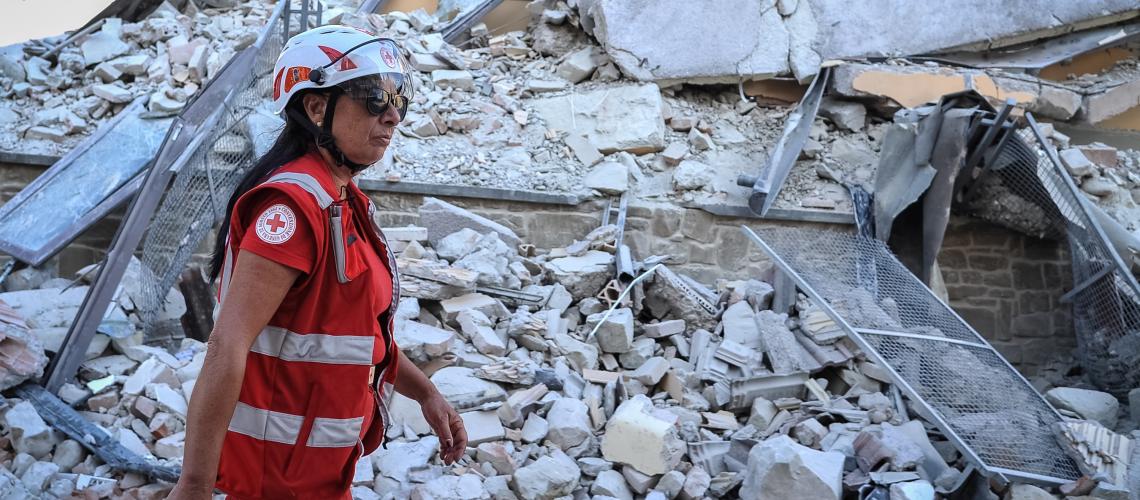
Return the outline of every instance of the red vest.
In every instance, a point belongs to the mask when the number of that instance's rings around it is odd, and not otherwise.
[[[280,167],[271,177],[242,196],[234,207],[220,282],[219,303],[224,301],[240,241],[258,214],[249,213],[254,193],[273,189],[285,194],[301,209],[296,218],[305,220],[315,235],[317,254],[311,273],[302,274],[251,348],[238,401],[224,440],[216,486],[234,498],[334,498],[348,495],[358,458],[375,450],[384,438],[388,407],[396,374],[397,347],[391,334],[400,291],[394,257],[372,216],[375,209],[370,199],[351,183],[348,202],[335,203],[335,183],[319,156],[307,155]],[[364,245],[345,245],[339,222],[340,203],[351,203],[354,214],[367,214],[372,230],[365,235],[392,275],[392,304],[378,319],[360,305],[373,303],[375,288],[345,272],[345,262],[358,263],[364,259],[356,254]],[[373,385],[368,382],[373,366],[380,374]]]

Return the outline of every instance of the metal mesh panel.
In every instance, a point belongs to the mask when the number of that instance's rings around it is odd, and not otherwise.
[[[242,72],[220,103],[220,113],[208,115],[195,132],[206,135],[178,173],[149,225],[142,247],[142,303],[136,304],[149,340],[161,335],[169,335],[157,321],[167,294],[190,259],[214,224],[224,213],[228,199],[246,171],[255,160],[253,146],[255,138],[249,136],[249,128],[242,126],[250,113],[270,99],[272,91],[271,72],[284,41],[280,26],[283,8],[275,9],[253,49],[257,51],[251,67],[231,64],[224,71]]]
[[[1035,231],[1039,236],[1058,239],[1067,237],[1070,249],[1074,288],[1070,295],[1073,307],[1074,324],[1078,343],[1077,357],[1094,382],[1102,388],[1121,397],[1140,383],[1140,287],[1108,242],[1095,217],[1091,216],[1085,200],[1059,161],[1054,150],[1046,143],[1032,121],[1030,127],[1018,131],[990,167],[994,173],[988,175],[983,184],[986,188],[968,204],[977,207],[980,200],[997,199],[1021,209],[1008,215],[1007,223],[1022,231]],[[1053,287],[1061,287],[1061,283],[1048,283]]]
[[[1079,470],[1053,439],[1051,426],[1061,418],[1041,397],[992,347],[903,266],[882,242],[845,233],[798,228],[769,228],[758,231],[756,240],[799,285],[832,316],[865,351],[893,371],[900,385],[979,468],[1012,476],[1059,483],[1080,477]]]

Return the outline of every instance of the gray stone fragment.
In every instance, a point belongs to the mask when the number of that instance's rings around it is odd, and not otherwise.
[[[1109,394],[1103,392],[1067,387],[1058,387],[1048,391],[1045,395],[1049,403],[1060,409],[1072,411],[1089,420],[1094,420],[1111,429],[1116,427],[1119,404],[1116,398]]]
[[[3,417],[5,428],[9,430],[13,447],[18,453],[26,453],[37,459],[41,459],[50,453],[55,443],[51,430],[39,415],[34,406],[29,401],[21,401],[7,410]]]
[[[843,130],[850,131],[860,131],[865,127],[866,121],[866,109],[862,104],[852,101],[846,101],[833,98],[825,98],[820,105],[819,113],[823,116],[829,119],[838,127]]]
[[[688,138],[690,146],[696,151],[704,151],[712,148],[714,144],[708,135],[696,128],[693,128],[689,130]]]
[[[597,190],[606,194],[619,194],[623,193],[629,189],[629,177],[628,168],[622,163],[606,161],[601,163],[589,172],[583,180],[583,184],[586,188]]]
[[[506,391],[496,383],[486,381],[474,376],[472,369],[458,366],[452,366],[440,369],[430,377],[431,381],[446,399],[453,405],[468,403],[486,398],[502,400],[506,400]]]
[[[93,94],[113,104],[121,104],[130,102],[133,98],[133,94],[130,90],[111,84],[99,84],[92,87]]]
[[[704,498],[711,484],[711,477],[703,467],[697,466],[693,466],[688,473],[681,491],[680,498],[683,500],[698,500]]]
[[[934,500],[935,496],[934,487],[930,482],[923,480],[914,481],[895,483],[890,486],[890,496],[891,500]]]
[[[483,483],[483,487],[490,496],[492,500],[517,500],[518,498],[510,488],[510,482],[511,476],[506,475],[497,476],[486,478]]]
[[[669,370],[670,366],[669,361],[662,357],[654,357],[647,360],[633,371],[630,377],[640,382],[648,387],[653,387],[660,381]]]
[[[432,72],[432,80],[435,85],[442,88],[451,88],[470,91],[475,90],[474,79],[471,73],[465,70],[448,70],[440,69]]]
[[[524,424],[521,430],[521,435],[523,442],[530,443],[537,443],[545,439],[549,431],[549,424],[547,420],[540,416],[532,413],[528,415]]]
[[[754,446],[750,452],[739,497],[746,500],[773,500],[791,498],[837,499],[841,498],[844,456],[835,452],[822,452],[810,449],[795,443],[787,436],[781,434]]]
[[[428,239],[433,248],[439,243],[442,238],[464,228],[469,228],[481,234],[496,232],[502,241],[513,248],[517,248],[521,241],[519,237],[510,228],[462,208],[435,198],[425,197],[424,202],[418,209],[420,224],[428,229]]]
[[[673,470],[666,473],[661,477],[654,489],[654,491],[660,492],[668,499],[676,498],[680,493],[686,478],[685,474],[677,470]]]
[[[763,78],[789,72],[789,35],[784,21],[771,0],[747,0],[735,3],[731,9],[722,9],[723,5],[712,0],[682,3],[664,11],[654,2],[648,0],[598,1],[593,10],[595,25],[594,34],[625,75],[641,81],[666,80],[680,80],[696,83],[735,83],[741,78]],[[666,27],[673,30],[670,37],[656,36]],[[709,36],[711,32],[722,36]],[[690,42],[699,39],[701,43]]]
[[[10,78],[16,83],[21,83],[26,81],[27,75],[23,65],[21,64],[19,55],[15,54],[0,54],[0,77]]]
[[[34,462],[21,477],[21,481],[26,488],[31,492],[35,494],[42,493],[48,486],[56,473],[59,472],[59,466],[51,462]]]
[[[597,328],[595,335],[599,346],[603,352],[616,353],[623,353],[629,351],[633,342],[633,315],[631,310],[627,308],[618,308],[609,313],[608,318],[605,312],[597,313],[586,317],[586,325],[592,329]]]
[[[1077,148],[1070,148],[1059,151],[1059,156],[1062,162],[1069,174],[1075,177],[1081,177],[1093,174],[1096,170],[1096,166],[1087,158],[1083,151]]]
[[[610,462],[601,458],[593,457],[583,457],[576,460],[582,473],[588,476],[595,477],[603,471],[612,470],[614,465]]]
[[[528,103],[546,123],[547,127],[585,136],[604,154],[622,151],[639,154],[659,151],[664,148],[664,120],[661,113],[662,102],[658,85],[628,85],[574,93],[562,96],[532,99]]]
[[[704,163],[694,160],[683,160],[675,169],[673,173],[673,181],[676,188],[680,190],[696,190],[701,189],[712,184],[715,172],[712,167]]]
[[[439,439],[434,436],[427,436],[417,441],[411,442],[392,442],[373,453],[373,462],[375,470],[382,475],[403,482],[407,481],[409,469],[424,465],[439,449]]]
[[[558,65],[556,71],[557,75],[572,83],[578,83],[590,78],[602,60],[601,54],[595,46],[589,46],[567,55],[563,62]]]
[[[614,470],[607,470],[599,473],[590,489],[590,493],[594,495],[601,495],[615,498],[623,500],[633,500],[633,494],[621,473]]]
[[[129,46],[116,36],[104,30],[88,36],[87,38],[80,46],[83,53],[83,57],[87,65],[94,65],[109,60],[126,53],[130,50]]]
[[[613,254],[595,250],[590,250],[581,256],[572,256],[553,259],[544,264],[544,268],[554,281],[561,284],[573,297],[580,299],[596,295],[613,275],[612,267],[614,260]]]
[[[546,417],[549,427],[546,439],[564,450],[577,446],[587,439],[592,433],[586,404],[581,400],[569,398],[561,398],[556,401],[548,412]]]
[[[436,478],[414,488],[411,493],[411,499],[416,500],[476,500],[483,498],[484,492],[482,481],[479,475],[473,473],[469,473],[460,476],[446,475]]]
[[[560,450],[555,450],[548,455],[542,456],[531,464],[521,468],[515,472],[512,481],[515,490],[524,500],[549,500],[568,495],[578,487],[581,473],[574,461]]]
[[[80,443],[74,440],[68,439],[56,445],[53,454],[52,462],[59,466],[61,472],[70,472],[72,468],[85,460],[87,456],[87,453]]]

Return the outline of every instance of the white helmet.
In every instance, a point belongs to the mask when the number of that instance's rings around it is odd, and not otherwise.
[[[378,38],[361,30],[341,25],[329,25],[311,29],[290,38],[284,47],[276,63],[274,70],[273,103],[274,111],[279,114],[285,109],[292,96],[303,90],[329,88],[353,79],[369,76],[391,77],[395,84],[398,94],[411,101],[413,81],[409,73],[410,66],[393,40],[385,38]]]

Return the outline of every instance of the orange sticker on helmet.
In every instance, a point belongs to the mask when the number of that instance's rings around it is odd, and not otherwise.
[[[289,67],[286,73],[283,91],[287,93],[297,84],[304,81],[309,81],[310,68],[301,66]]]

